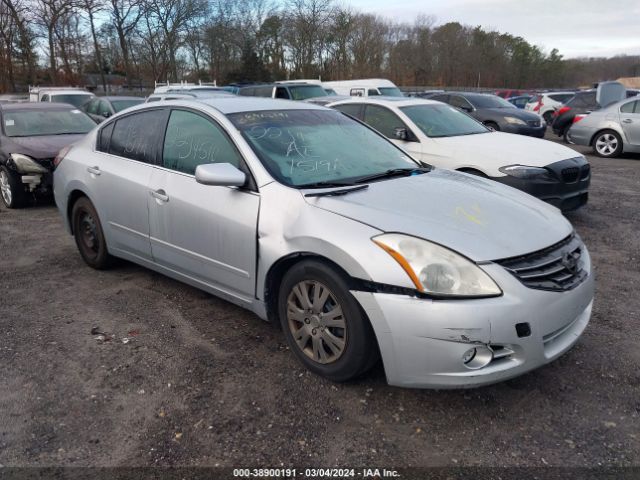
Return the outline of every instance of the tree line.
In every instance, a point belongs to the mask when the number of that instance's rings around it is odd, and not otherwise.
[[[557,49],[546,52],[520,37],[455,22],[437,25],[434,17],[423,15],[408,23],[392,21],[371,13],[358,11],[331,0],[0,0],[0,91],[18,91],[28,85],[82,85],[86,74],[96,74],[103,85],[110,83],[111,74],[121,75],[129,87],[152,86],[157,81],[215,81],[219,83],[309,78],[336,79],[385,77],[402,86],[492,87],[527,88],[572,87],[622,76],[640,75],[640,57],[624,56],[611,58],[564,59]]]

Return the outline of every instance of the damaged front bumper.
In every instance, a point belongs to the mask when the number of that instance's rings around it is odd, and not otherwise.
[[[594,292],[594,279],[587,251],[584,269],[589,273],[585,280],[572,290],[561,292],[542,291],[528,288],[498,264],[490,264],[481,266],[502,288],[504,295],[500,297],[472,300],[429,300],[402,295],[354,291],[352,293],[368,315],[376,334],[383,361],[388,383],[394,386],[432,388],[460,388],[480,386],[498,382],[515,377],[552,361],[571,348],[585,329],[590,319]],[[474,348],[489,355],[488,361],[480,367],[472,362],[465,364]]]

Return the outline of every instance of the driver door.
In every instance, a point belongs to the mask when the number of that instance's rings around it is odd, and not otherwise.
[[[260,200],[258,193],[246,188],[204,185],[196,182],[194,174],[198,165],[208,163],[229,163],[248,173],[241,155],[224,129],[207,115],[187,109],[172,109],[164,138],[161,163],[152,173],[148,195],[151,249],[156,263],[222,296],[248,302],[255,296],[255,284],[257,249],[257,223]]]

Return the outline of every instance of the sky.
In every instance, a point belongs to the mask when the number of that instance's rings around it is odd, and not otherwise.
[[[607,57],[621,54],[640,55],[640,0],[343,0],[343,4],[352,6],[357,11],[376,14],[398,21],[412,22],[418,15],[434,16],[437,25],[453,21],[520,36],[529,42],[540,47],[547,53],[556,47],[565,58],[585,57]]]

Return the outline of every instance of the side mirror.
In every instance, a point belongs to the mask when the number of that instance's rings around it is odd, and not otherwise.
[[[245,173],[229,163],[210,163],[198,165],[195,171],[195,178],[197,182],[204,185],[219,186],[229,186],[238,187],[243,186],[246,182],[246,177]]]
[[[406,141],[408,140],[409,136],[407,129],[403,127],[398,127],[394,129],[394,135],[396,139]]]
[[[101,116],[105,118],[109,118],[111,116],[111,112],[107,111],[103,112],[102,112]]]
[[[473,107],[467,106],[462,106],[459,108],[465,112],[470,113],[474,111]]]

